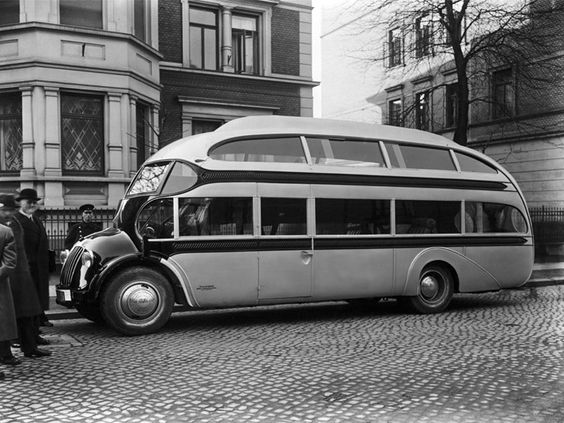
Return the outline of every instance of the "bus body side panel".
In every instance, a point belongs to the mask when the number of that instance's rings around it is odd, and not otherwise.
[[[318,300],[365,298],[389,296],[393,287],[393,250],[389,248],[382,249],[339,249],[315,250],[313,261],[314,265],[313,270],[314,278],[313,297]]]
[[[489,272],[499,283],[501,288],[513,288],[521,286],[526,283],[531,274],[534,260],[534,248],[531,242],[527,245],[511,246],[501,246],[479,247],[468,246],[465,253],[468,258],[477,263]],[[477,291],[477,289],[471,289],[471,291]]]
[[[396,277],[395,276],[396,285],[395,294],[413,296],[418,294],[419,284],[419,277],[424,267],[433,262],[443,262],[448,264],[454,270],[459,281],[459,288],[460,292],[477,292],[484,291],[499,290],[501,287],[497,280],[483,268],[463,255],[463,247],[452,248],[440,247],[431,247],[423,250],[413,248],[395,249]]]
[[[257,305],[258,271],[258,264],[257,251],[240,251],[238,252],[205,252],[183,253],[174,255],[168,259],[177,267],[184,270],[188,278],[188,291],[192,291],[198,306],[203,307],[219,307],[251,305]]]
[[[271,303],[275,299],[288,299],[292,298],[299,299],[310,299],[311,295],[312,268],[310,255],[307,242],[305,248],[297,250],[259,251],[259,301],[262,303]]]

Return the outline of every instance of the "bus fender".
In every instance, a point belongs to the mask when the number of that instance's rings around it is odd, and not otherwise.
[[[489,272],[480,265],[459,252],[445,247],[432,247],[422,251],[414,257],[409,267],[402,291],[402,295],[413,296],[418,294],[419,286],[419,278],[423,269],[431,263],[442,264],[448,268],[453,274],[455,285],[455,292],[480,292],[498,290],[502,288],[500,282]]]
[[[142,252],[137,252],[132,254],[116,257],[105,263],[98,276],[92,282],[90,292],[91,298],[98,299],[103,286],[109,281],[114,274],[122,269],[134,266],[144,266],[159,270],[165,275],[170,282],[175,292],[178,291],[173,287],[181,285],[179,281],[176,273],[170,271],[169,266],[163,266],[167,269],[163,269],[162,261],[157,257],[144,256]]]

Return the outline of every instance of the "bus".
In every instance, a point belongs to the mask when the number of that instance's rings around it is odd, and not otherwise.
[[[156,331],[167,322],[175,306],[182,309],[200,309],[327,301],[396,298],[409,304],[417,313],[443,312],[455,293],[474,293],[521,287],[531,275],[534,256],[532,224],[525,200],[514,178],[500,165],[487,156],[432,133],[401,127],[312,118],[275,116],[258,116],[234,119],[214,131],[184,138],[164,147],[146,161],[131,182],[118,207],[112,227],[78,241],[66,256],[57,290],[57,303],[76,308],[86,319],[103,322],[124,335],[138,335]]]

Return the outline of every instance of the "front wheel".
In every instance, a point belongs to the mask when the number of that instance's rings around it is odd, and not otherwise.
[[[417,311],[424,314],[442,312],[449,304],[453,294],[453,278],[450,272],[443,267],[436,265],[429,265],[423,269],[419,278],[418,295],[409,298],[410,305]]]
[[[174,297],[171,285],[163,276],[154,270],[147,268],[131,268],[118,273],[107,285],[103,291],[101,299],[101,309],[102,315],[107,324],[122,334],[131,336],[150,333],[159,329],[169,320],[174,304]]]

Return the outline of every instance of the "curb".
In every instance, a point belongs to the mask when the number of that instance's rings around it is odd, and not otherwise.
[[[54,307],[61,307],[50,310],[46,310],[46,314],[50,320],[60,320],[79,319],[84,318],[75,309],[71,308],[67,309],[57,305]],[[519,290],[531,288],[536,288],[561,285],[564,285],[564,279],[537,278],[539,279],[532,279],[522,286],[515,289]],[[186,311],[188,307],[184,306],[175,306],[174,311]],[[54,303],[54,298],[51,296],[52,303]]]

